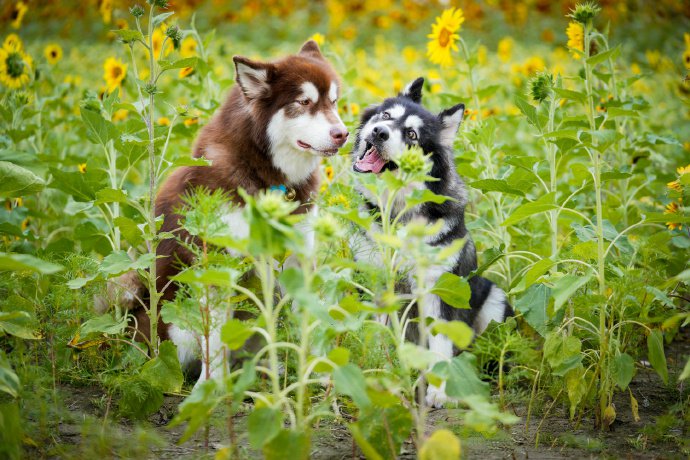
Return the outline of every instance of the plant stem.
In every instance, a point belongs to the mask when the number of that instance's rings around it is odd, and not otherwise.
[[[585,80],[588,103],[591,141],[594,148],[590,155],[592,160],[594,169],[593,176],[595,191],[596,219],[598,284],[601,304],[599,315],[599,323],[600,359],[598,365],[600,381],[599,394],[599,418],[600,428],[604,429],[603,418],[604,412],[608,404],[608,384],[605,370],[607,365],[608,351],[608,336],[606,326],[607,305],[605,300],[606,290],[605,267],[605,255],[603,231],[602,187],[601,180],[601,153],[596,148],[596,141],[594,135],[596,129],[592,83],[592,70],[587,61],[590,55],[590,49],[592,33],[592,25],[590,20],[585,26],[585,40],[584,47],[585,59],[584,64],[586,81]]]

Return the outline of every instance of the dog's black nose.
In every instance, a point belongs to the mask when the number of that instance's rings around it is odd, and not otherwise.
[[[372,132],[374,137],[379,140],[384,141],[388,140],[390,136],[390,133],[389,129],[385,126],[375,126]]]

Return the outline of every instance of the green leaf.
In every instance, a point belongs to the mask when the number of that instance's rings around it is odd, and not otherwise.
[[[0,253],[0,271],[30,271],[42,274],[53,274],[61,271],[65,268],[60,265],[42,260],[28,254],[6,253]]]
[[[368,459],[375,458],[384,458],[389,459],[398,458],[400,454],[400,448],[411,433],[413,421],[410,411],[403,406],[397,398],[392,398],[396,401],[383,407],[373,406],[360,411],[357,423],[349,426],[355,440],[365,454]]]
[[[423,444],[419,452],[419,460],[457,460],[461,458],[461,446],[460,441],[454,433],[446,429],[439,429],[434,432]]]
[[[400,345],[400,358],[404,365],[409,368],[420,370],[428,369],[433,364],[439,361],[439,356],[427,348],[408,342],[406,342]]]
[[[559,207],[555,202],[555,192],[551,192],[534,201],[523,204],[517,208],[515,210],[501,225],[506,226],[513,225],[531,216],[559,208]]]
[[[552,289],[552,292],[554,300],[554,310],[558,311],[572,295],[574,295],[576,291],[587,283],[591,278],[594,272],[590,270],[584,276],[580,276],[571,274],[566,275],[556,281]]]
[[[515,104],[519,109],[528,119],[531,124],[540,129],[540,125],[538,117],[536,108],[530,104],[527,100],[517,95],[514,99]]]
[[[122,235],[125,239],[130,245],[135,247],[144,241],[143,234],[141,229],[134,220],[126,217],[121,216],[114,219],[114,224],[119,228]]]
[[[581,365],[582,358],[581,351],[581,340],[574,336],[564,336],[560,333],[555,331],[548,334],[545,339],[543,351],[545,358],[551,367],[554,375],[562,376]]]
[[[18,397],[21,387],[19,379],[14,371],[4,353],[0,351],[0,392],[4,392],[15,398]],[[2,427],[2,423],[0,421],[0,428]]]
[[[333,377],[335,384],[335,388],[338,393],[350,396],[357,406],[361,408],[368,407],[371,403],[366,391],[366,383],[364,375],[359,367],[353,364],[347,364],[344,366],[336,368],[333,372]]]
[[[310,456],[310,439],[308,433],[287,429],[283,429],[269,443],[264,446],[263,451],[266,460],[284,460],[287,452],[290,459],[301,460],[307,460]]]
[[[471,294],[470,288],[467,280],[451,273],[445,272],[439,278],[434,286],[430,290],[431,293],[437,295],[446,303],[454,308],[469,309],[469,302]]]
[[[108,313],[91,319],[82,324],[80,328],[80,334],[84,336],[94,333],[102,333],[114,335],[123,332],[127,325],[127,318],[125,317],[118,321],[113,318],[111,314]]]
[[[659,330],[654,330],[648,335],[647,339],[648,355],[650,363],[657,373],[663,380],[664,384],[668,384],[668,370],[664,350],[663,333]]]
[[[480,379],[477,370],[476,356],[466,351],[448,361],[439,361],[433,368],[431,372],[436,375],[442,378],[446,381],[446,386],[445,390],[447,395],[453,398],[464,398],[477,395],[489,398],[489,384]]]
[[[125,43],[128,43],[137,40],[144,43],[144,37],[142,33],[137,30],[129,29],[119,29],[109,31],[118,37],[119,39]]]
[[[144,364],[141,369],[140,376],[159,388],[164,392],[180,392],[184,379],[177,354],[177,348],[172,341],[167,340],[160,343],[158,356]]]
[[[588,389],[587,382],[585,378],[585,371],[582,365],[579,364],[566,373],[565,378],[566,387],[570,403],[569,411],[571,420],[574,418],[577,407],[587,393]]]
[[[416,206],[420,204],[428,202],[432,202],[438,204],[442,203],[449,200],[454,201],[454,199],[446,196],[436,194],[427,188],[422,189],[417,189],[412,192],[406,199],[406,204],[409,206]]]
[[[582,103],[586,102],[587,98],[585,93],[570,90],[562,88],[554,87],[553,90],[556,94],[562,98],[576,101]]]
[[[82,108],[81,111],[82,120],[86,127],[91,141],[106,146],[109,141],[117,138],[118,134],[118,130],[113,123],[107,120],[98,112]]]
[[[626,109],[619,107],[609,107],[607,110],[607,117],[611,119],[619,117],[639,117],[639,112],[635,110]]]
[[[98,271],[108,277],[116,276],[135,269],[147,269],[155,258],[155,254],[143,254],[139,259],[132,261],[129,255],[123,250],[115,251],[104,258]]]
[[[216,392],[219,383],[214,379],[209,379],[194,387],[192,393],[179,405],[179,412],[170,423],[171,428],[187,421],[187,425],[182,436],[179,440],[179,443],[184,443],[202,426],[210,419],[211,414],[215,408],[224,398],[219,397]]]
[[[248,419],[249,444],[255,449],[259,449],[275,437],[276,437],[283,427],[283,417],[281,412],[275,408],[267,407],[261,407],[253,410]]]
[[[526,291],[523,296],[516,300],[514,305],[515,309],[521,313],[529,325],[543,337],[547,334],[547,326],[549,318],[547,310],[551,293],[551,289],[543,284],[537,284],[529,287]]]
[[[628,386],[632,379],[634,374],[634,361],[632,357],[625,352],[614,357],[612,361],[612,368],[611,370],[613,379],[616,384],[621,390],[625,390]]]
[[[690,358],[688,358],[685,365],[683,370],[678,379],[679,380],[681,381],[686,380],[690,377]]]
[[[174,14],[174,12],[170,11],[171,12],[166,12],[158,14],[157,15],[153,17],[153,26],[154,28],[161,24],[162,23],[168,18]]]
[[[507,181],[503,180],[495,179],[484,179],[482,180],[474,181],[469,184],[471,187],[479,189],[486,193],[487,192],[495,191],[503,193],[521,196],[525,195],[523,191],[516,189],[509,185]]]
[[[327,356],[332,361],[338,366],[343,366],[348,364],[350,356],[350,350],[346,348],[342,347],[336,347],[329,352]]]
[[[29,170],[10,162],[0,161],[0,198],[13,197],[19,197],[33,194],[42,190],[45,186],[44,181]]]
[[[553,131],[543,134],[543,137],[551,139],[570,139],[575,141],[579,141],[579,130],[575,129],[563,129],[559,130]]]
[[[527,272],[524,277],[525,281],[525,287],[529,287],[533,284],[555,264],[555,262],[548,258],[544,258],[533,264],[531,268]]]
[[[239,350],[245,343],[254,333],[246,323],[237,319],[230,319],[221,327],[221,340],[227,345],[230,350]]]
[[[620,45],[617,45],[616,47],[590,57],[586,59],[587,64],[591,67],[593,67],[610,59],[613,61],[620,55]]]
[[[471,343],[474,336],[474,332],[472,328],[463,321],[452,321],[444,322],[438,321],[433,324],[432,329],[433,332],[442,334],[452,341],[458,349],[462,350],[468,348]]]
[[[99,190],[96,194],[96,200],[93,204],[116,203],[127,203],[127,195],[125,191],[116,189],[106,188]]]

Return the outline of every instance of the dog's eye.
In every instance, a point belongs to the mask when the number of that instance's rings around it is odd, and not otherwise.
[[[297,104],[298,103],[301,105],[305,106],[309,105],[310,101],[309,99],[303,99],[301,100],[297,100]]]
[[[413,130],[411,129],[407,131],[407,137],[411,140],[417,140],[417,133]]]
[[[388,112],[384,112],[382,115],[382,119],[387,120],[391,118],[390,114]]]

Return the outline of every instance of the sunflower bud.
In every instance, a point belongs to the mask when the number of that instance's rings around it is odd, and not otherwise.
[[[412,174],[420,173],[425,171],[427,161],[421,149],[417,147],[413,147],[404,150],[397,161],[398,164],[403,173]]]
[[[602,9],[594,2],[586,2],[577,4],[569,16],[578,22],[582,24],[586,24],[592,20]]]
[[[171,39],[173,43],[173,45],[175,49],[179,49],[182,36],[178,26],[173,25],[168,27],[165,33],[167,37]]]
[[[153,6],[156,7],[164,9],[168,7],[168,0],[146,0],[148,4]]]
[[[267,191],[260,194],[256,201],[256,207],[260,212],[270,218],[280,218],[292,213],[293,207],[290,202],[286,201],[282,192],[276,191]]]
[[[315,233],[318,238],[323,241],[330,241],[341,235],[341,229],[339,223],[331,214],[326,213],[317,218],[314,222],[313,227]]]
[[[553,77],[549,72],[545,71],[539,73],[529,81],[529,94],[536,102],[541,103],[552,95],[552,89],[554,84]]]
[[[146,94],[153,95],[160,93],[160,92],[155,84],[151,83],[147,83],[144,87],[144,91]]]
[[[139,18],[143,16],[145,12],[143,8],[143,7],[138,4],[132,6],[129,11],[135,18]]]

